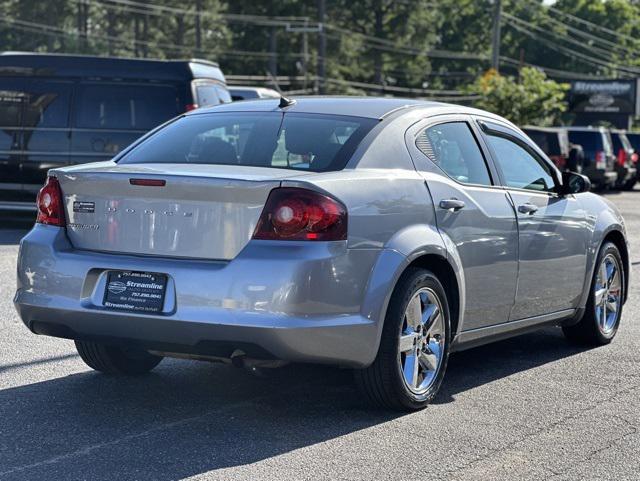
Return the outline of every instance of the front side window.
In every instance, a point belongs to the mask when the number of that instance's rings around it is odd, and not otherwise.
[[[451,122],[436,125],[425,130],[418,135],[416,142],[418,149],[447,174],[458,182],[483,185],[491,185],[491,179],[482,153],[467,123],[463,122]]]
[[[517,143],[504,137],[493,135],[488,135],[487,137],[489,144],[495,152],[496,161],[503,175],[507,187],[546,192],[552,192],[555,188],[555,182],[553,177],[551,168],[542,160],[533,155]]]
[[[215,164],[282,168],[320,172],[342,170],[360,142],[376,123],[375,119],[341,116],[267,112],[243,113],[220,113],[210,113],[186,116],[168,125],[130,151],[120,162],[125,163],[178,163]]]

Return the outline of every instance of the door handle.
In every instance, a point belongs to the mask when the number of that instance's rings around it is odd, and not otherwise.
[[[535,213],[538,209],[539,208],[535,205],[530,203],[526,203],[519,206],[518,207],[518,212],[524,214],[529,214],[531,215]]]
[[[455,212],[464,208],[466,204],[462,201],[457,199],[447,199],[439,201],[439,208]]]

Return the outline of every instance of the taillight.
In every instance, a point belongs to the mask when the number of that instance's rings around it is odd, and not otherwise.
[[[604,151],[597,151],[595,155],[595,159],[596,167],[597,169],[606,170],[607,167],[606,156]]]
[[[631,159],[633,164],[637,164],[639,159],[638,153],[635,152],[631,155]]]
[[[617,160],[619,166],[624,166],[626,162],[627,155],[626,151],[622,148],[620,148],[618,152]]]
[[[37,208],[38,210],[36,222],[39,223],[63,227],[65,223],[62,195],[59,183],[57,178],[49,176],[45,184],[39,192],[37,198]]]
[[[186,104],[185,107],[185,112],[191,111],[196,109],[198,108],[198,104],[192,103],[190,104]]]
[[[300,188],[283,187],[272,190],[268,198],[253,235],[253,239],[268,240],[299,240],[326,241],[345,240],[347,236],[347,212],[345,207],[335,199],[313,191]]]

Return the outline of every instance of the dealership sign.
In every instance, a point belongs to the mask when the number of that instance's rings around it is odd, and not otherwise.
[[[569,93],[569,110],[574,113],[624,114],[633,116],[637,116],[640,112],[637,95],[638,89],[638,79],[631,80],[578,80],[572,81]]]

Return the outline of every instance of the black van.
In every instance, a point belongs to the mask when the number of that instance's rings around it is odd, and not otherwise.
[[[216,63],[202,60],[163,61],[49,54],[2,53],[0,59],[0,210],[32,210],[35,197],[44,182],[47,170],[62,165],[107,160],[152,128],[181,113],[198,107],[231,102],[224,75]]]

